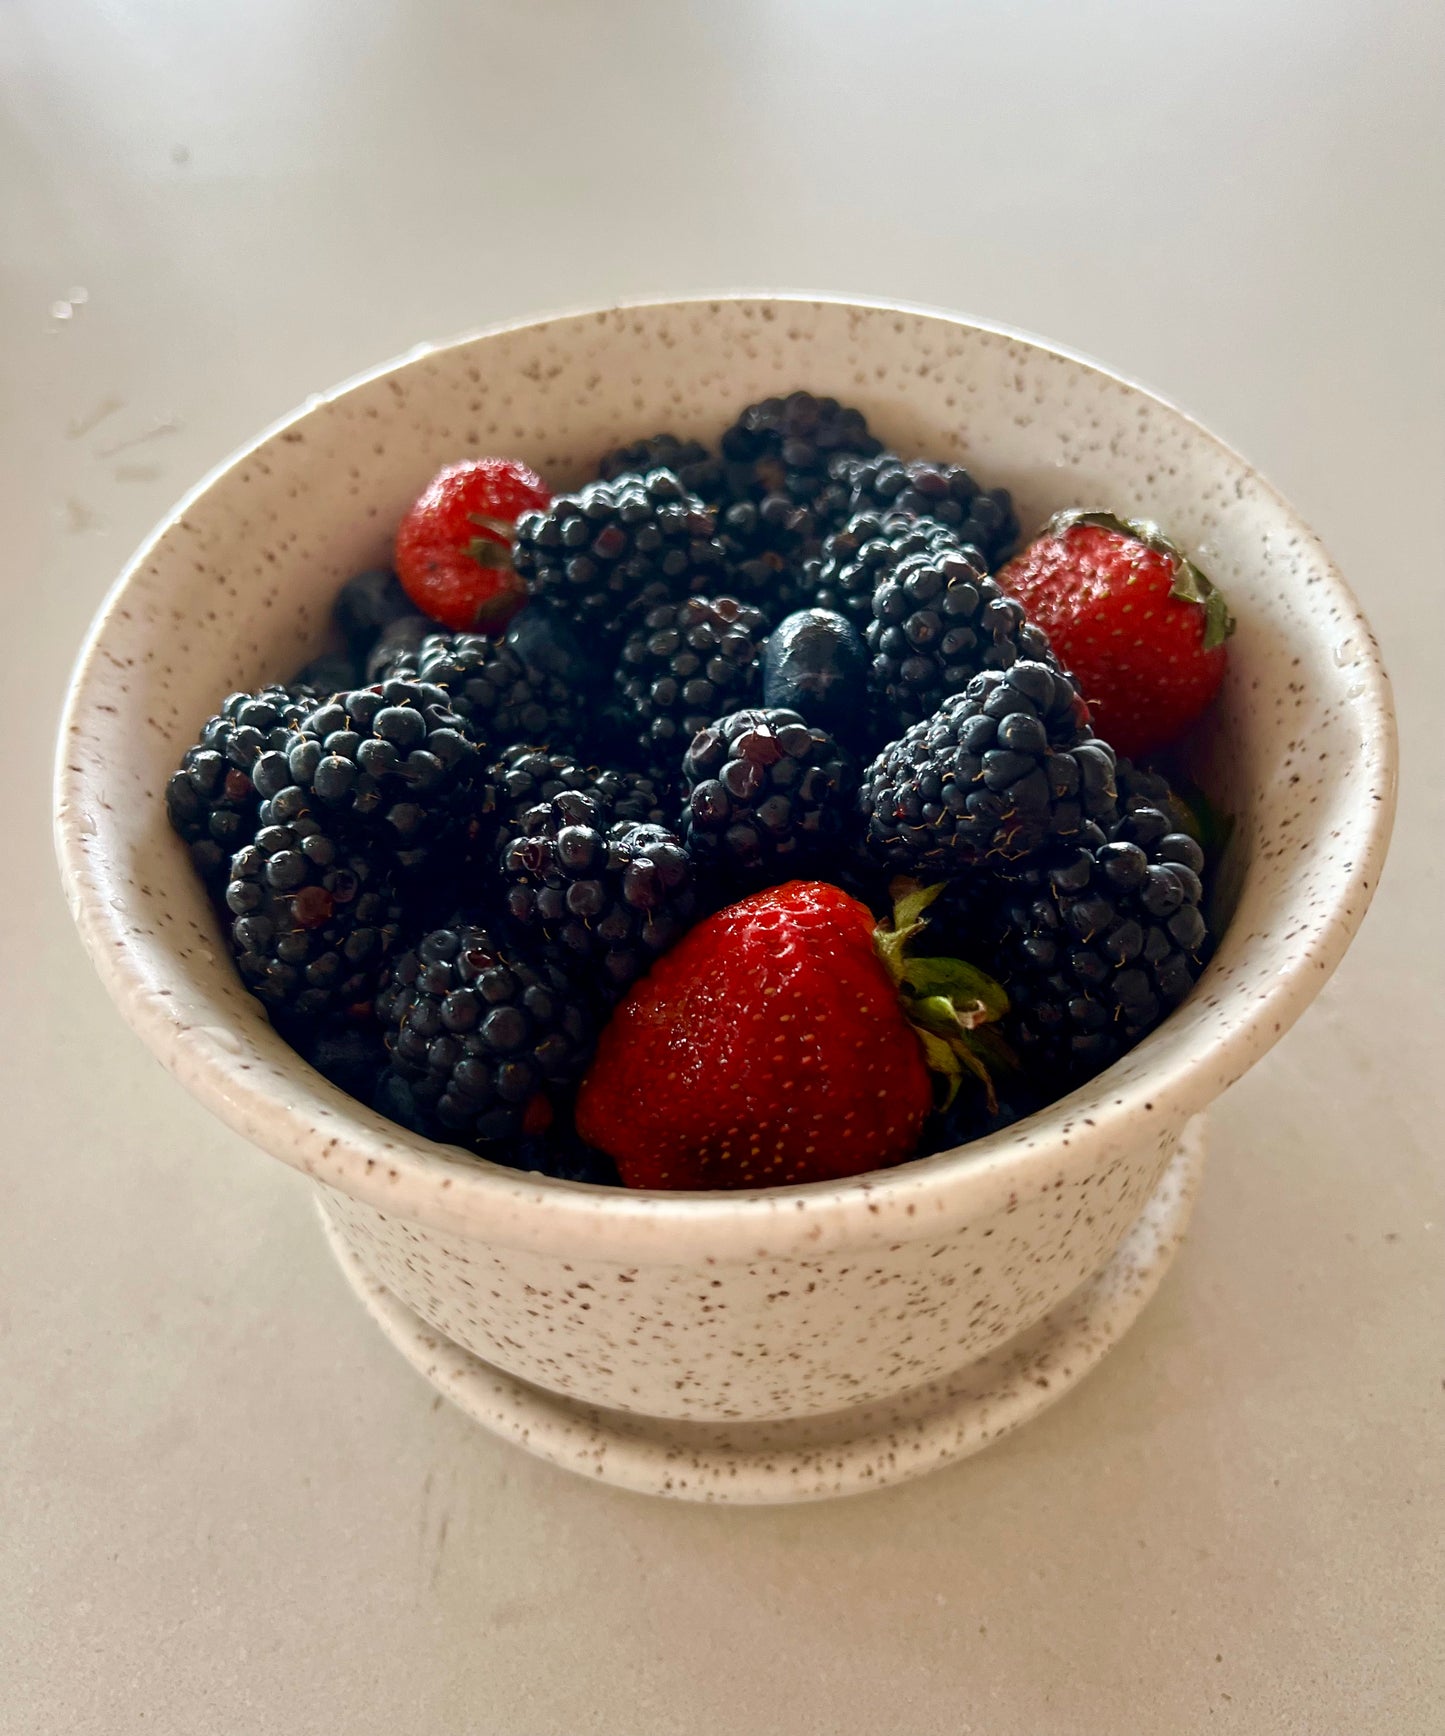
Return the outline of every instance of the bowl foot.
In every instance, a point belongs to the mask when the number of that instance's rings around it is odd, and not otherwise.
[[[334,1254],[372,1318],[413,1367],[476,1422],[555,1465],[636,1492],[700,1501],[751,1504],[795,1502],[850,1494],[899,1483],[968,1456],[1013,1431],[1058,1400],[1099,1363],[1149,1303],[1183,1242],[1205,1156],[1205,1118],[1200,1114],[1188,1122],[1174,1156],[1148,1203],[1106,1266],[1035,1327],[967,1367],[894,1399],[824,1416],[762,1423],[689,1423],[606,1410],[548,1393],[486,1364],[441,1335],[369,1275],[322,1218]]]

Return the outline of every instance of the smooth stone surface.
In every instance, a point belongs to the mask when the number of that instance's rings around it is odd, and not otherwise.
[[[0,1628],[1,1726],[35,1736],[113,1736],[117,1730],[513,1736],[671,1736],[691,1728],[802,1736],[1111,1736],[1138,1731],[1395,1736],[1433,1729],[1445,1692],[1440,1630],[1445,1178],[1439,1158],[1444,785],[1430,771],[1445,722],[1438,668],[1445,600],[1419,535],[1445,473],[1445,347],[1439,343],[1445,22],[1435,4],[1225,0],[1210,8],[812,4],[656,9],[355,2],[342,18],[275,0],[239,8],[12,0],[4,16],[0,433],[6,667],[0,968],[11,993],[0,1051]],[[318,1241],[310,1185],[228,1132],[156,1067],[107,1002],[64,911],[48,840],[52,728],[76,646],[109,580],[182,488],[304,395],[417,341],[583,299],[712,291],[742,282],[900,295],[1049,333],[1188,404],[1279,483],[1352,576],[1394,674],[1405,743],[1400,819],[1380,899],[1312,1015],[1212,1111],[1210,1167],[1185,1249],[1141,1323],[1068,1402],[969,1464],[863,1500],[726,1513],[591,1487],[492,1440],[418,1381],[365,1317]],[[74,286],[89,294],[64,322],[48,310]],[[687,172],[686,198],[638,182]]]

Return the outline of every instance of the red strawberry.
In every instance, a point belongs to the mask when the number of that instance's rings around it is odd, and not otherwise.
[[[534,471],[513,459],[485,458],[455,463],[440,471],[403,518],[395,540],[395,568],[405,591],[419,610],[456,631],[500,632],[526,600],[525,586],[512,567],[511,548],[515,523],[523,513],[548,506],[552,494]]]
[[[957,1051],[970,1027],[996,1017],[1006,1004],[996,987],[954,960],[904,961],[903,950],[937,888],[899,900],[896,928],[877,931],[869,909],[832,884],[796,881],[751,896],[697,925],[632,988],[605,1028],[576,1104],[576,1125],[584,1140],[614,1157],[626,1185],[676,1189],[763,1187],[833,1179],[900,1162],[912,1154],[934,1101],[929,1062],[959,1076]],[[964,996],[945,998],[945,976]]]
[[[1170,745],[1198,720],[1216,696],[1228,657],[1224,644],[1234,625],[1222,597],[1207,578],[1150,523],[1122,520],[1108,513],[1072,511],[1055,515],[1043,533],[999,572],[997,582],[1023,604],[1031,619],[1048,634],[1060,662],[1071,671],[1094,715],[1095,730],[1123,756],[1138,757]]]

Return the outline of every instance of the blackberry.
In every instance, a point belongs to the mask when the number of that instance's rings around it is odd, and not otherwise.
[[[830,465],[844,455],[862,460],[882,452],[881,443],[870,434],[864,414],[829,398],[796,391],[784,398],[771,398],[749,405],[721,438],[728,497],[735,503],[781,500],[806,514],[806,521],[792,525],[791,534],[820,540],[846,503],[847,494],[830,473]]]
[[[484,1146],[520,1137],[549,1114],[536,1100],[578,1079],[590,1058],[595,1033],[593,1020],[558,969],[509,945],[483,927],[465,926],[435,929],[395,961],[377,997],[377,1009],[391,1061],[392,1080],[383,1080],[377,1106],[435,1138]]]
[[[1058,854],[1003,885],[991,964],[1011,999],[1004,1032],[1031,1073],[1070,1085],[1099,1072],[1154,1028],[1190,991],[1203,966],[1208,943],[1207,924],[1201,909],[1204,852],[1191,837],[1174,829],[1166,812],[1139,803],[1109,828],[1108,837]]]
[[[579,792],[567,792],[555,798],[528,833],[503,845],[500,862],[508,915],[520,931],[538,940],[548,958],[606,999],[618,996],[685,932],[697,910],[692,859],[674,834],[657,825],[609,824],[599,805]]]
[[[1003,671],[983,671],[932,715],[884,749],[865,771],[859,798],[869,852],[881,865],[922,878],[948,878],[966,867],[1018,864],[1056,840],[1078,837],[1087,821],[1108,826],[1117,818],[1113,750],[1093,736],[1086,708],[1066,676],[1045,664],[1024,660]]]
[[[475,790],[483,758],[441,688],[417,681],[392,680],[339,695],[309,711],[283,751],[273,750],[259,754],[252,772],[257,791],[265,798],[260,815],[263,825],[294,823],[314,810],[330,817],[333,827],[383,843],[403,866],[417,867],[435,845],[460,834],[474,817]]]
[[[749,405],[722,438],[726,493],[717,530],[729,559],[728,587],[777,621],[809,601],[802,577],[805,564],[820,554],[824,537],[848,518],[849,485],[830,476],[830,462],[845,455],[860,458],[882,451],[860,412],[801,392]]]
[[[557,497],[546,511],[524,514],[517,524],[513,560],[532,597],[567,614],[585,631],[615,638],[625,630],[625,616],[654,604],[718,587],[724,557],[712,512],[669,471],[661,468],[645,476],[589,484],[572,494]]]
[[[363,670],[366,684],[398,678],[415,678],[420,648],[425,639],[437,631],[437,623],[431,617],[412,611],[393,619],[379,633],[365,656]]]
[[[728,596],[713,599],[695,598],[650,609],[622,646],[616,676],[617,687],[633,714],[633,742],[641,764],[665,781],[676,781],[682,756],[694,736],[712,720],[745,704],[759,686],[761,652],[768,626],[761,612]]]
[[[872,656],[871,680],[884,733],[892,737],[934,713],[947,697],[960,691],[983,669],[1005,670],[1021,658],[1054,665],[1048,637],[1028,621],[1021,605],[1003,592],[963,547],[948,550],[937,544],[929,552],[908,556],[882,578],[873,596],[873,616],[865,637]]]
[[[668,809],[668,792],[643,774],[588,765],[568,750],[550,750],[518,744],[506,750],[485,774],[489,806],[496,816],[501,840],[505,843],[527,831],[530,814],[566,791],[588,796],[607,823],[664,824]]]
[[[910,556],[959,551],[962,546],[955,534],[931,519],[899,513],[881,513],[870,510],[854,514],[843,527],[825,539],[820,557],[810,563],[806,574],[814,605],[842,614],[864,633],[873,619],[873,598],[880,582]]]
[[[850,758],[827,731],[809,727],[796,711],[772,708],[740,711],[717,721],[695,737],[682,762],[687,794],[681,833],[699,866],[713,866],[752,882],[801,872],[836,845],[850,816],[857,778]]]
[[[769,636],[764,649],[762,684],[763,705],[799,712],[808,724],[825,729],[852,747],[865,735],[868,707],[867,651],[856,630],[842,615],[816,608],[797,612],[781,621]]]
[[[165,796],[169,823],[189,846],[193,864],[209,886],[224,886],[232,855],[255,834],[260,799],[250,775],[261,754],[286,750],[315,698],[310,692],[273,685],[254,693],[233,693],[201,730],[199,741],[185,752],[180,768],[168,779]]]
[[[994,570],[1012,553],[1020,531],[1008,490],[983,490],[962,466],[921,460],[907,461],[889,452],[858,460],[836,459],[830,468],[832,479],[848,488],[851,511],[869,510],[882,514],[903,513],[932,519],[953,532],[960,542],[979,549],[989,570]]]
[[[464,720],[474,738],[496,749],[517,742],[546,742],[559,746],[575,738],[580,722],[575,693],[563,679],[529,667],[517,651],[503,641],[481,635],[435,631],[422,641],[416,656],[416,679],[446,689],[453,711]]]
[[[386,960],[396,944],[402,918],[390,872],[365,850],[348,846],[308,815],[288,824],[263,824],[252,841],[234,855],[224,898],[232,917],[231,940],[238,969],[249,989],[274,1013],[305,1023],[371,1002]]]
[[[657,469],[665,469],[676,475],[685,489],[699,497],[707,505],[715,507],[723,500],[723,467],[718,458],[699,442],[681,439],[669,433],[662,433],[611,450],[599,461],[598,470],[601,480],[614,481],[621,477],[643,477]]]

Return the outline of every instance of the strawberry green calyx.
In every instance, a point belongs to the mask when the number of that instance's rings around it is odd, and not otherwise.
[[[1174,572],[1170,593],[1176,599],[1192,603],[1201,608],[1205,616],[1203,650],[1217,649],[1233,633],[1236,624],[1218,588],[1163,532],[1154,521],[1126,519],[1107,511],[1070,509],[1055,514],[1045,528],[1044,536],[1060,537],[1077,525],[1089,525],[1132,538],[1170,561]]]
[[[896,879],[890,887],[893,906],[891,922],[880,923],[874,934],[874,946],[898,991],[903,1011],[917,1034],[930,1069],[937,1077],[943,1090],[942,1108],[950,1107],[967,1073],[980,1081],[991,1113],[998,1113],[992,1074],[1013,1064],[1012,1052],[991,1027],[1009,1011],[1009,1001],[1003,988],[979,968],[963,960],[943,957],[909,957],[908,946],[927,926],[926,911],[945,888],[942,883],[925,887],[909,879]]]

